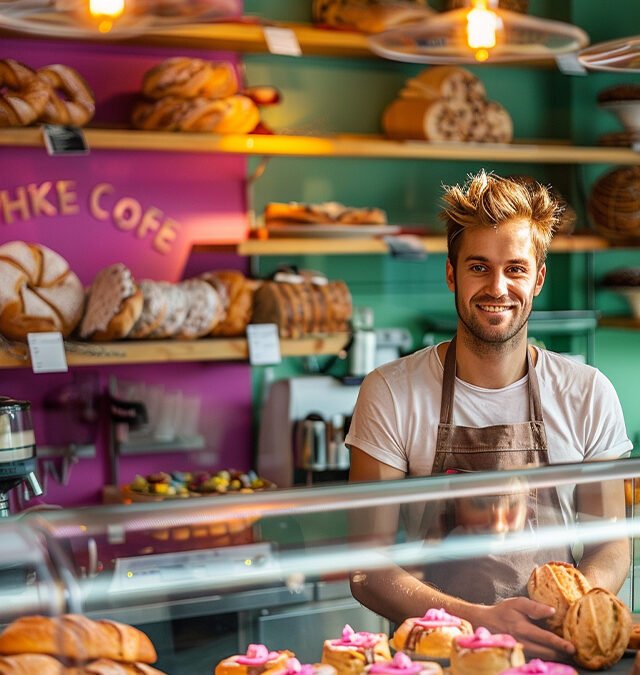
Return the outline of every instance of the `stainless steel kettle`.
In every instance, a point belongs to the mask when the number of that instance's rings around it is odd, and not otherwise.
[[[309,471],[324,471],[327,467],[328,426],[323,416],[317,413],[310,413],[306,418],[297,422],[294,426],[294,447],[296,451],[296,464],[297,468]]]

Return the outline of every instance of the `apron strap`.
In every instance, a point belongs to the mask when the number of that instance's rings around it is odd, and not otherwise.
[[[454,336],[449,344],[445,358],[440,415],[440,424],[452,424],[453,406],[456,372],[456,336]],[[531,349],[527,347],[529,409],[529,420],[543,422],[541,398],[538,379],[531,355]]]

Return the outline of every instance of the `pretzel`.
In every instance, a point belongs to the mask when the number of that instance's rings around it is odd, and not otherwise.
[[[0,90],[7,89],[4,93],[0,95],[0,127],[17,126],[27,126],[36,120],[44,110],[51,93],[50,85],[45,81],[37,76],[35,72],[25,65],[13,59],[0,60]]]
[[[95,102],[93,94],[87,83],[75,69],[61,64],[54,64],[42,68],[37,71],[37,75],[51,87],[51,92],[43,112],[39,119],[44,123],[82,126],[89,122],[95,111]]]

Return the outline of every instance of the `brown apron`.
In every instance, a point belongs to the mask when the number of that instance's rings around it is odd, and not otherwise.
[[[499,471],[549,463],[548,450],[538,381],[529,350],[527,348],[529,405],[529,422],[496,425],[480,428],[457,426],[452,422],[456,367],[456,341],[454,337],[449,346],[445,359],[440,421],[438,429],[435,458],[432,473],[437,474],[453,471]],[[538,565],[551,560],[571,561],[570,551],[566,546],[553,549],[530,550],[470,560],[450,561],[426,566],[424,581],[447,593],[475,603],[492,604],[504,598],[527,594],[526,585],[532,569]],[[557,489],[529,490],[525,529],[563,524]]]

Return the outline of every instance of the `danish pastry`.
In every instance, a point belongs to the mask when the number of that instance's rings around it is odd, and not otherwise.
[[[269,671],[269,675],[337,675],[335,668],[330,665],[321,663],[307,664],[302,664],[295,658],[288,658],[283,667],[271,669]]]
[[[340,639],[329,639],[324,641],[322,655],[322,662],[334,666],[339,675],[358,675],[364,672],[366,666],[376,662],[387,662],[391,660],[387,635],[383,633],[357,632],[349,625],[345,625]]]
[[[513,636],[505,634],[491,634],[486,628],[478,627],[473,635],[465,635],[454,638],[450,659],[451,667],[451,675],[500,675],[504,671],[524,664],[525,660],[522,646]]]
[[[294,657],[293,653],[287,650],[275,651],[269,651],[265,645],[259,644],[249,644],[246,654],[234,655],[223,660],[215,666],[215,675],[258,675],[263,672],[285,667],[288,660]]]
[[[142,91],[145,96],[154,99],[159,99],[169,96],[175,96],[185,99],[191,99],[201,97],[207,99],[217,99],[227,97],[238,92],[238,81],[234,67],[229,62],[213,62],[197,58],[181,57],[173,57],[163,61],[150,69],[143,75]]]
[[[407,655],[402,652],[398,651],[390,662],[386,663],[379,662],[366,666],[365,671],[368,675],[442,675],[443,671],[441,667],[437,662],[431,661],[412,661]]]
[[[547,626],[556,634],[563,635],[563,622],[569,607],[591,589],[589,582],[579,570],[567,562],[549,562],[535,568],[532,572],[527,584],[528,595],[533,600],[550,606],[555,609],[555,613],[547,619]]]
[[[406,619],[396,630],[390,642],[391,647],[397,650],[423,656],[435,658],[448,658],[450,655],[453,638],[462,635],[469,635],[473,633],[471,625],[468,621],[448,614],[444,609],[429,609],[423,617]]]

